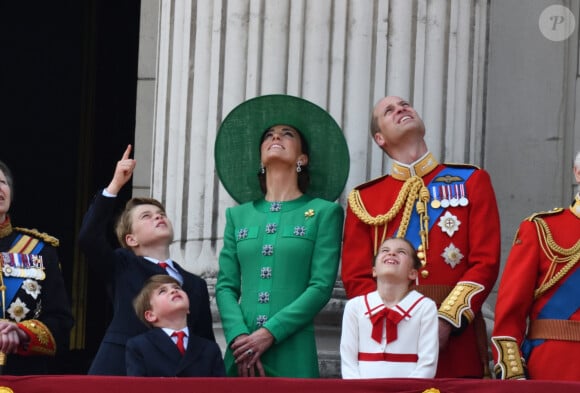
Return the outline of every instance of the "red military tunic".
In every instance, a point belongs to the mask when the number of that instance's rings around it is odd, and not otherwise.
[[[456,167],[472,169],[472,173],[467,180],[457,176],[439,176],[444,170],[455,166],[439,164],[429,152],[410,167],[395,163],[391,174],[357,187],[358,198],[369,216],[375,217],[386,214],[393,206],[405,183],[404,178],[417,174],[429,189],[429,204],[434,200],[450,199],[450,195],[442,195],[442,191],[451,189],[455,197],[464,196],[469,201],[466,206],[456,205],[437,210],[440,215],[430,229],[426,241],[426,262],[417,279],[418,290],[436,301],[439,307],[439,316],[453,325],[454,330],[446,348],[440,352],[436,377],[481,377],[487,364],[483,364],[487,354],[484,321],[479,317],[474,321],[496,280],[499,269],[500,241],[500,222],[495,196],[488,173],[483,170],[464,165]],[[360,214],[359,207],[350,196],[345,225],[342,259],[342,278],[348,298],[368,293],[376,288],[371,269],[375,250],[385,238],[393,237],[401,224],[404,207],[384,226],[364,223],[355,212],[352,207]],[[480,327],[480,339],[478,344],[474,324]],[[407,232],[406,238],[418,235]],[[456,192],[458,183],[462,191]]]
[[[576,355],[580,350],[580,299],[564,290],[564,284],[580,288],[580,274],[578,261],[580,257],[580,203],[578,195],[575,205],[568,209],[559,209],[533,215],[521,223],[506,263],[499,289],[495,313],[495,324],[492,336],[492,346],[496,375],[503,379],[525,379],[525,363],[529,379],[580,380],[579,362]],[[538,340],[526,360],[521,347],[526,341],[534,338]],[[526,333],[529,318],[530,330]],[[561,304],[554,304],[559,298]]]

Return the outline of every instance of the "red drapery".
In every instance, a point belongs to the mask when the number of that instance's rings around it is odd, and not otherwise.
[[[430,388],[437,388],[441,393],[476,392],[510,393],[514,392],[543,393],[548,391],[560,393],[580,392],[580,382],[550,381],[510,381],[454,379],[387,379],[365,380],[315,379],[258,378],[159,378],[113,377],[74,375],[64,375],[62,376],[0,376],[0,387],[8,387],[16,393],[113,393],[121,392],[126,393],[168,392],[175,393],[209,392],[214,393],[231,392],[250,393],[263,392],[286,393],[305,392],[328,393],[385,393],[392,392],[409,393],[422,392]]]

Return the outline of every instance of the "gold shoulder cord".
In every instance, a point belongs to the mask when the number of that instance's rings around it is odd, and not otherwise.
[[[564,248],[560,246],[555,242],[548,226],[543,219],[536,217],[534,220],[536,227],[539,243],[542,250],[548,259],[552,261],[549,269],[540,286],[535,290],[534,297],[536,299],[552,287],[575,266],[580,258],[580,240],[575,243],[571,248]],[[557,264],[567,263],[558,273],[554,274]]]
[[[376,256],[379,246],[386,238],[387,224],[400,212],[404,205],[403,214],[398,232],[396,237],[405,238],[412,211],[414,205],[420,216],[420,223],[421,227],[420,232],[422,249],[426,251],[428,247],[428,239],[427,235],[429,218],[427,214],[427,206],[430,196],[428,190],[425,186],[421,177],[413,176],[406,180],[401,189],[394,204],[387,213],[375,216],[371,216],[366,209],[360,195],[359,191],[355,189],[349,194],[348,201],[350,207],[354,214],[363,222],[368,225],[375,227],[374,252]],[[378,226],[384,226],[381,241],[378,242]]]

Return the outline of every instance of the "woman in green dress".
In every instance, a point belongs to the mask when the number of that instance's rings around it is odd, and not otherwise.
[[[343,190],[349,170],[349,154],[341,129],[327,112],[314,104],[301,98],[284,95],[267,95],[248,100],[237,107],[224,119],[217,136],[215,147],[216,168],[222,184],[239,206],[227,208],[223,247],[219,259],[219,272],[216,287],[216,298],[228,347],[225,356],[226,369],[229,376],[267,376],[315,378],[319,376],[318,362],[313,319],[330,299],[336,278],[339,262],[344,211],[335,201]]]

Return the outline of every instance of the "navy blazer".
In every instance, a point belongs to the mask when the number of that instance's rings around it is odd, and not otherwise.
[[[112,217],[116,203],[116,198],[105,197],[99,192],[84,217],[79,234],[79,246],[86,256],[90,268],[102,276],[107,286],[107,291],[103,287],[103,293],[108,292],[113,304],[113,316],[88,373],[94,375],[126,375],[125,354],[125,346],[128,339],[149,330],[137,317],[132,305],[133,300],[149,277],[156,274],[167,274],[164,269],[140,256],[135,255],[131,250],[123,248],[112,249],[107,237],[108,225]],[[183,277],[182,289],[188,294],[190,302],[190,312],[187,316],[191,334],[215,341],[212,325],[212,319],[206,282],[198,276],[186,271],[174,262],[175,267]]]
[[[147,332],[131,338],[126,344],[126,354],[127,376],[175,377],[225,377],[225,367],[219,346],[215,342],[190,334],[186,352],[182,356],[173,340],[160,328],[153,328]]]

